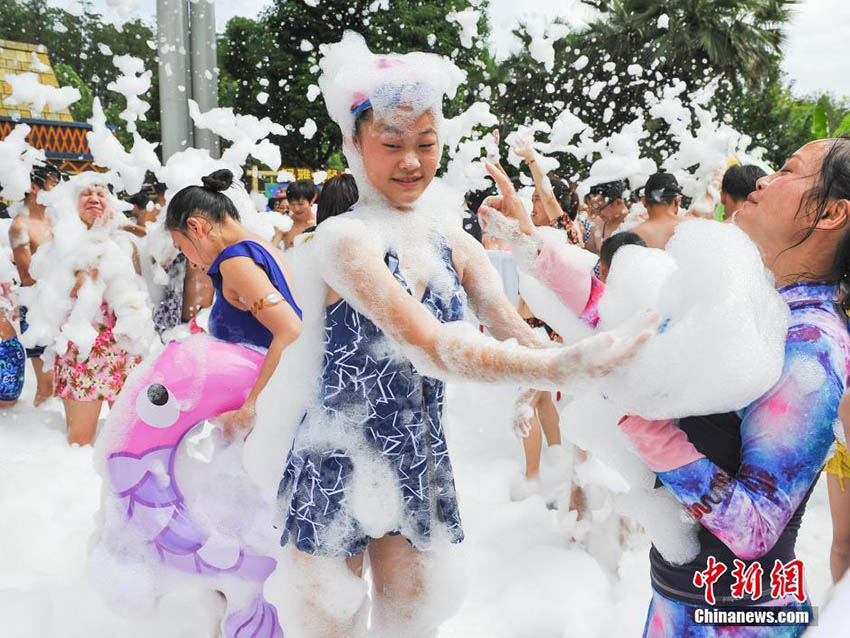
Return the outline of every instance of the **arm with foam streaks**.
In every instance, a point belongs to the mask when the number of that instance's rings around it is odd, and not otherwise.
[[[786,347],[785,367],[779,382],[765,395],[746,409],[741,428],[742,443],[740,468],[736,475],[730,475],[708,459],[699,455],[690,443],[675,434],[673,422],[652,422],[669,448],[665,463],[674,467],[653,467],[660,479],[703,525],[742,559],[753,559],[763,556],[774,546],[790,519],[818,476],[833,441],[832,426],[844,388],[844,367],[834,365],[832,341],[819,328],[809,325],[799,325],[792,329]],[[634,439],[634,430],[642,429],[626,423],[624,429]]]
[[[579,248],[557,240],[558,234],[547,233],[547,229],[534,227],[528,213],[505,172],[488,163],[487,169],[498,185],[502,196],[488,198],[478,211],[482,229],[489,234],[510,241],[519,268],[523,270],[549,288],[570,311],[594,328],[598,322],[597,305],[605,286],[581,263],[583,251]]]

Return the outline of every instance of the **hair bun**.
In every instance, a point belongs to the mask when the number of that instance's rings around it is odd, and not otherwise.
[[[227,169],[219,169],[202,178],[203,187],[218,192],[224,191],[231,187],[233,183],[233,172]]]

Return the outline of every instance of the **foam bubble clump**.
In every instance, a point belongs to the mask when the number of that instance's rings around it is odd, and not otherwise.
[[[35,165],[42,164],[47,160],[44,151],[31,146],[25,141],[31,130],[28,125],[20,123],[14,126],[11,131],[0,143],[0,197],[15,202],[23,199],[30,188],[30,174]]]
[[[98,335],[92,324],[104,300],[115,314],[116,324],[113,331],[119,346],[135,354],[145,354],[156,340],[152,318],[152,309],[144,281],[135,271],[133,264],[133,249],[129,234],[120,230],[120,203],[109,195],[106,214],[88,230],[77,214],[78,199],[81,192],[93,185],[107,185],[108,175],[91,172],[78,175],[43,195],[53,230],[54,240],[43,245],[32,259],[30,270],[37,282],[34,286],[19,289],[21,302],[33,310],[29,317],[30,327],[20,340],[28,347],[43,345],[47,347],[46,358],[64,354],[69,340],[76,344],[82,357],[86,357]],[[97,277],[84,280],[75,300],[71,296],[76,272],[97,270]]]
[[[48,106],[53,113],[66,109],[75,102],[81,99],[81,95],[78,89],[71,87],[56,87],[40,83],[38,74],[29,72],[19,74],[7,73],[4,78],[11,88],[11,95],[5,98],[4,104],[12,106],[29,104],[35,112],[42,113]]]
[[[605,382],[605,392],[627,413],[651,419],[674,418],[741,409],[769,390],[781,376],[790,310],[769,279],[756,246],[738,227],[705,220],[693,220],[680,223],[663,256],[658,251],[627,246],[616,254],[599,308],[601,328],[609,329],[621,323],[641,307],[651,306],[670,322],[665,331],[651,339],[630,364],[614,372]]]
[[[340,42],[319,47],[323,55],[319,65],[323,72],[318,81],[330,116],[340,127],[345,137],[353,133],[355,116],[350,109],[354,102],[368,98],[371,102],[375,118],[381,120],[392,116],[401,100],[416,115],[433,108],[439,111],[443,96],[454,98],[458,87],[466,80],[466,74],[448,59],[431,53],[415,52],[402,55],[394,54],[374,54],[368,48],[363,37],[353,31],[347,31]],[[439,113],[435,112],[435,119],[439,120]]]

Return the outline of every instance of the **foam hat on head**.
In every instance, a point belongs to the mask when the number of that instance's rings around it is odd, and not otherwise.
[[[646,183],[643,187],[636,189],[636,194],[641,194],[646,197],[649,202],[660,203],[663,197],[668,196],[681,194],[682,190],[675,176],[670,173],[655,173],[649,177]]]
[[[319,85],[330,116],[340,127],[344,135],[352,133],[356,116],[371,108],[379,119],[400,105],[410,108],[415,115],[431,108],[439,120],[443,96],[454,97],[458,87],[466,79],[466,74],[448,59],[432,53],[415,52],[402,55],[390,54],[374,54],[368,48],[363,37],[349,30],[340,42],[321,46],[322,57],[319,63],[322,73],[319,79]]]

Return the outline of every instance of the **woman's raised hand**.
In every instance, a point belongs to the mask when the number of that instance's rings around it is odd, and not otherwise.
[[[532,144],[532,140],[527,138],[519,138],[513,143],[512,148],[515,154],[528,163],[535,162],[536,154]]]
[[[517,227],[522,234],[529,235],[533,232],[534,227],[529,214],[516,192],[510,179],[502,168],[489,163],[485,163],[486,169],[496,182],[501,195],[487,198],[479,210],[482,227],[489,234],[505,239],[513,239],[512,235]],[[498,212],[508,220],[513,220],[513,223],[507,223],[499,218]],[[502,235],[498,233],[508,233],[508,235]]]

